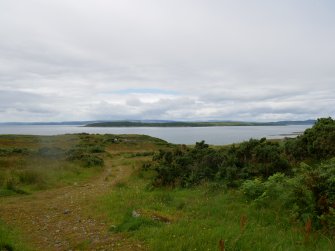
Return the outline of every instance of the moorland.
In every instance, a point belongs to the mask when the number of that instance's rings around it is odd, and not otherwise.
[[[317,119],[314,126],[295,138],[279,140],[254,139],[238,144],[223,146],[211,146],[202,141],[192,145],[174,145],[159,139],[143,135],[125,135],[73,134],[53,136],[0,135],[0,250],[291,250],[335,250],[335,121],[331,118]]]

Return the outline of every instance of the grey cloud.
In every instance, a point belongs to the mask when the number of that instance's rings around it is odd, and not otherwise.
[[[279,2],[259,1],[193,1],[160,0],[126,1],[122,0],[108,1],[70,0],[49,1],[33,0],[27,1],[5,0],[0,2],[0,121],[98,119],[128,118],[141,119],[206,119],[271,120],[296,118],[305,119],[323,116],[334,116],[335,70],[335,27],[334,4],[329,1],[304,1],[303,5],[297,1],[284,0]],[[165,95],[116,95],[115,90],[149,88],[169,90],[173,94]]]

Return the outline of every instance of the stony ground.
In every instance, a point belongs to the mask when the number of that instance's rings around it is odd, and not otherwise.
[[[129,241],[124,236],[107,231],[111,224],[106,217],[92,213],[92,208],[96,204],[97,198],[111,190],[115,184],[127,178],[131,173],[131,167],[119,165],[114,166],[113,158],[109,158],[106,162],[105,171],[100,175],[83,184],[74,184],[70,186],[34,193],[33,195],[4,198],[0,199],[0,216],[4,221],[20,230],[35,250],[105,250],[144,250],[143,245]]]

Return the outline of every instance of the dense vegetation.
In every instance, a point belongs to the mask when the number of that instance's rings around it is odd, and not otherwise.
[[[335,159],[331,159],[335,154],[335,121],[329,117],[318,120],[312,128],[306,130],[304,134],[294,139],[288,139],[282,142],[274,142],[268,141],[264,138],[259,140],[251,139],[238,145],[234,145],[217,149],[211,148],[203,141],[196,143],[194,148],[183,146],[177,147],[172,150],[162,150],[153,157],[153,164],[144,166],[155,170],[156,174],[153,184],[156,186],[189,187],[210,181],[216,182],[226,187],[240,188],[244,193],[247,199],[263,206],[276,202],[283,208],[288,209],[295,218],[319,228],[335,233]]]

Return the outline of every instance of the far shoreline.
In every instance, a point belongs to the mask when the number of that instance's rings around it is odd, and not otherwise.
[[[290,121],[268,122],[228,122],[155,122],[149,123],[151,122],[123,121],[100,122],[94,123],[89,123],[85,125],[82,125],[82,127],[157,127],[161,128],[163,127],[172,128],[181,127],[179,128],[186,127],[211,127],[234,126],[277,126],[300,125],[312,125],[315,123],[309,120],[307,121]]]

